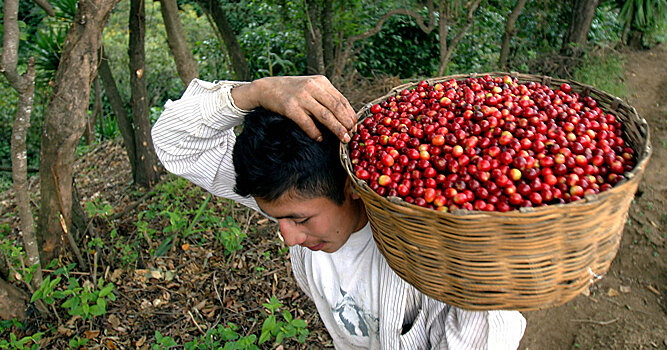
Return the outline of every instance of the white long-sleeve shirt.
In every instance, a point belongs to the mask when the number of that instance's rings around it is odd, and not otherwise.
[[[300,287],[313,301],[337,349],[448,349],[457,350],[490,349],[517,349],[525,328],[525,318],[517,311],[466,311],[433,299],[423,294],[395,274],[377,248],[367,224],[363,229],[352,234],[346,243],[335,253],[315,252],[299,246],[290,247],[290,257],[294,275]],[[232,161],[232,152],[235,141],[234,126],[241,123],[246,112],[235,106],[230,91],[242,82],[227,82],[211,83],[194,79],[178,101],[168,101],[162,114],[153,128],[152,135],[158,157],[168,171],[186,178],[217,196],[232,199],[253,209],[259,210],[254,198],[238,196],[233,190],[235,183],[235,173]]]

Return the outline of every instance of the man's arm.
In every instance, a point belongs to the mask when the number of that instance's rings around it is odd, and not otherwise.
[[[240,82],[223,82],[216,84],[194,79],[179,100],[166,102],[165,109],[152,129],[152,134],[157,156],[168,171],[191,181],[217,196],[232,199],[257,210],[255,199],[238,196],[233,190],[235,183],[235,173],[232,161],[232,154],[235,138],[233,127],[241,123],[246,112],[235,106],[230,93],[232,87],[248,85]]]

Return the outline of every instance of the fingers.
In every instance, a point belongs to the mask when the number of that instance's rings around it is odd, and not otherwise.
[[[311,93],[312,99],[305,100],[308,104],[305,106],[313,117],[334,133],[338,138],[347,143],[350,139],[349,132],[355,129],[356,123],[356,114],[345,97],[324,77],[316,77],[314,81],[308,89]]]
[[[356,114],[346,98],[324,77],[320,77],[324,81],[319,85],[322,89],[321,93],[312,95],[314,98],[332,113],[335,118],[348,130],[352,130],[356,123]]]
[[[336,89],[325,76],[308,76],[306,77],[273,77],[260,79],[256,82],[264,86],[258,89],[264,97],[259,99],[263,107],[281,114],[297,123],[309,137],[317,140],[322,137],[321,130],[317,129],[313,119],[317,120],[325,127],[333,132],[342,142],[350,142],[350,132],[356,128],[356,114],[346,98]]]
[[[306,111],[300,108],[294,108],[292,113],[285,115],[290,119],[296,123],[309,137],[318,141],[321,141],[322,135],[320,131],[316,126],[311,117],[306,112]]]

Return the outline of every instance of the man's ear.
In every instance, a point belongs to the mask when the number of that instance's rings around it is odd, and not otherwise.
[[[360,199],[360,197],[356,189],[353,187],[351,178],[349,176],[346,180],[345,187],[344,189],[346,197],[348,197],[354,200],[356,200]]]

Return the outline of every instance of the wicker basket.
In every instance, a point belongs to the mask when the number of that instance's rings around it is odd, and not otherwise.
[[[633,108],[621,100],[595,88],[572,81],[525,74],[496,72],[490,73],[448,76],[427,80],[430,84],[450,79],[462,80],[469,77],[510,75],[522,83],[532,81],[554,86],[567,81],[575,92],[593,97],[604,111],[614,113],[624,126],[629,146],[635,150],[638,161],[636,167],[626,175],[627,180],[606,191],[571,203],[507,212],[484,212],[460,210],[452,213],[444,213],[409,204],[396,197],[386,198],[377,195],[365,182],[354,175],[346,146],[341,144],[341,160],[364,203],[376,243],[392,269],[402,278],[428,296],[463,309],[476,310],[492,310],[509,309],[525,311],[553,307],[569,301],[606,273],[618,249],[628,210],[651,153],[648,124]],[[404,89],[414,87],[416,82],[396,87],[388,94],[373,101],[359,111],[358,116],[360,121],[370,114],[369,107]]]

